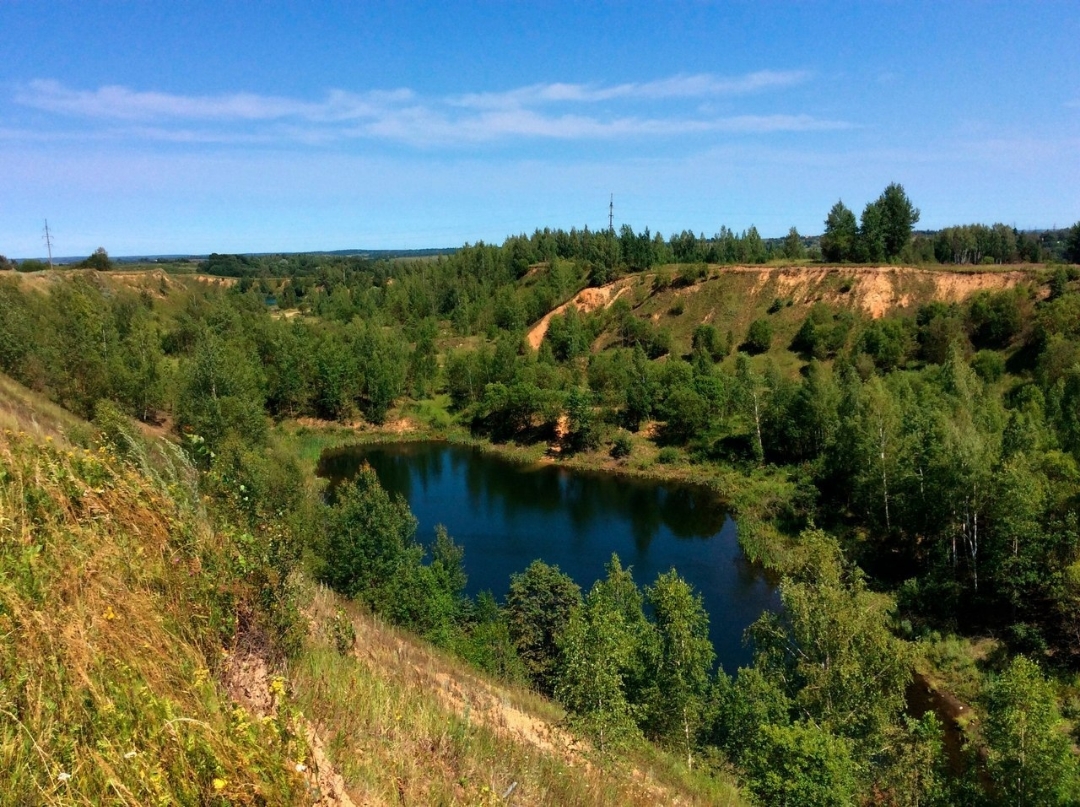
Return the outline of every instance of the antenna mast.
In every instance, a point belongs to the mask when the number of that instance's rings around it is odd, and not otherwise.
[[[614,234],[613,217],[613,192],[610,197],[609,206],[609,232]]]
[[[47,220],[45,218],[45,223],[43,239],[47,247],[49,264],[50,269],[53,269],[52,248],[52,238]]]

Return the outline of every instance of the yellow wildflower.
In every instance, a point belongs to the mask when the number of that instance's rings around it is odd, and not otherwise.
[[[104,617],[107,621],[111,621],[117,619],[117,615],[114,611],[110,605],[104,613]]]
[[[215,791],[220,791],[224,789],[227,785],[227,780],[219,777],[213,779],[212,785]]]

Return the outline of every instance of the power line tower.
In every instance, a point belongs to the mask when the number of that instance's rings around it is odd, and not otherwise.
[[[43,238],[46,245],[48,254],[49,268],[53,270],[52,247],[53,239],[49,229],[48,222],[46,218],[45,223]]]
[[[614,233],[613,218],[613,192],[610,197],[609,206],[609,233]]]

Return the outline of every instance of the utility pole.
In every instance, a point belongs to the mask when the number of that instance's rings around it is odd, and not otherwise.
[[[613,218],[613,192],[610,197],[609,206],[609,233],[614,233]]]
[[[46,218],[45,223],[43,239],[47,247],[49,265],[49,269],[53,269],[52,248],[52,238],[47,220]]]

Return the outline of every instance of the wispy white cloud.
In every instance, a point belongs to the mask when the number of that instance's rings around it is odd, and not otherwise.
[[[518,137],[559,140],[563,141],[676,136],[712,133],[748,134],[761,133],[825,131],[853,128],[849,122],[819,119],[806,115],[747,115],[711,118],[659,118],[624,116],[607,119],[573,114],[551,115],[523,109],[486,111],[477,115],[453,118],[422,108],[412,108],[351,130],[348,135],[390,139],[420,145],[431,145],[464,142],[478,143]]]
[[[566,141],[629,138],[660,138],[708,133],[753,134],[822,131],[852,128],[847,121],[819,119],[807,114],[751,114],[716,116],[701,99],[735,96],[793,86],[809,79],[806,71],[761,71],[734,77],[719,77],[708,74],[681,75],[649,82],[606,85],[556,83],[531,85],[507,91],[425,98],[407,88],[359,93],[331,89],[322,99],[312,100],[248,93],[213,95],[181,95],[108,85],[94,90],[74,90],[56,81],[40,79],[18,87],[14,100],[20,105],[47,112],[103,123],[112,136],[184,143],[300,143],[314,145],[360,139],[403,143],[418,146],[440,146],[522,139]],[[673,101],[673,114],[641,114],[643,102]],[[679,109],[678,101],[697,100],[697,109]]]
[[[724,78],[709,74],[681,75],[649,82],[608,85],[564,83],[537,84],[502,92],[471,93],[450,98],[450,103],[466,107],[483,108],[503,108],[563,102],[591,103],[616,100],[663,100],[742,95],[769,89],[779,89],[803,83],[811,77],[807,71],[758,71],[741,76]]]
[[[312,102],[274,96],[243,93],[209,96],[188,96],[148,91],[135,91],[122,86],[107,86],[91,91],[70,89],[53,80],[35,80],[16,90],[15,101],[23,105],[47,111],[87,117],[118,120],[139,120],[172,119],[257,122],[292,118],[316,122],[336,122],[376,116],[388,106],[410,101],[413,94],[406,89],[358,94],[337,90],[330,91],[323,100]]]

